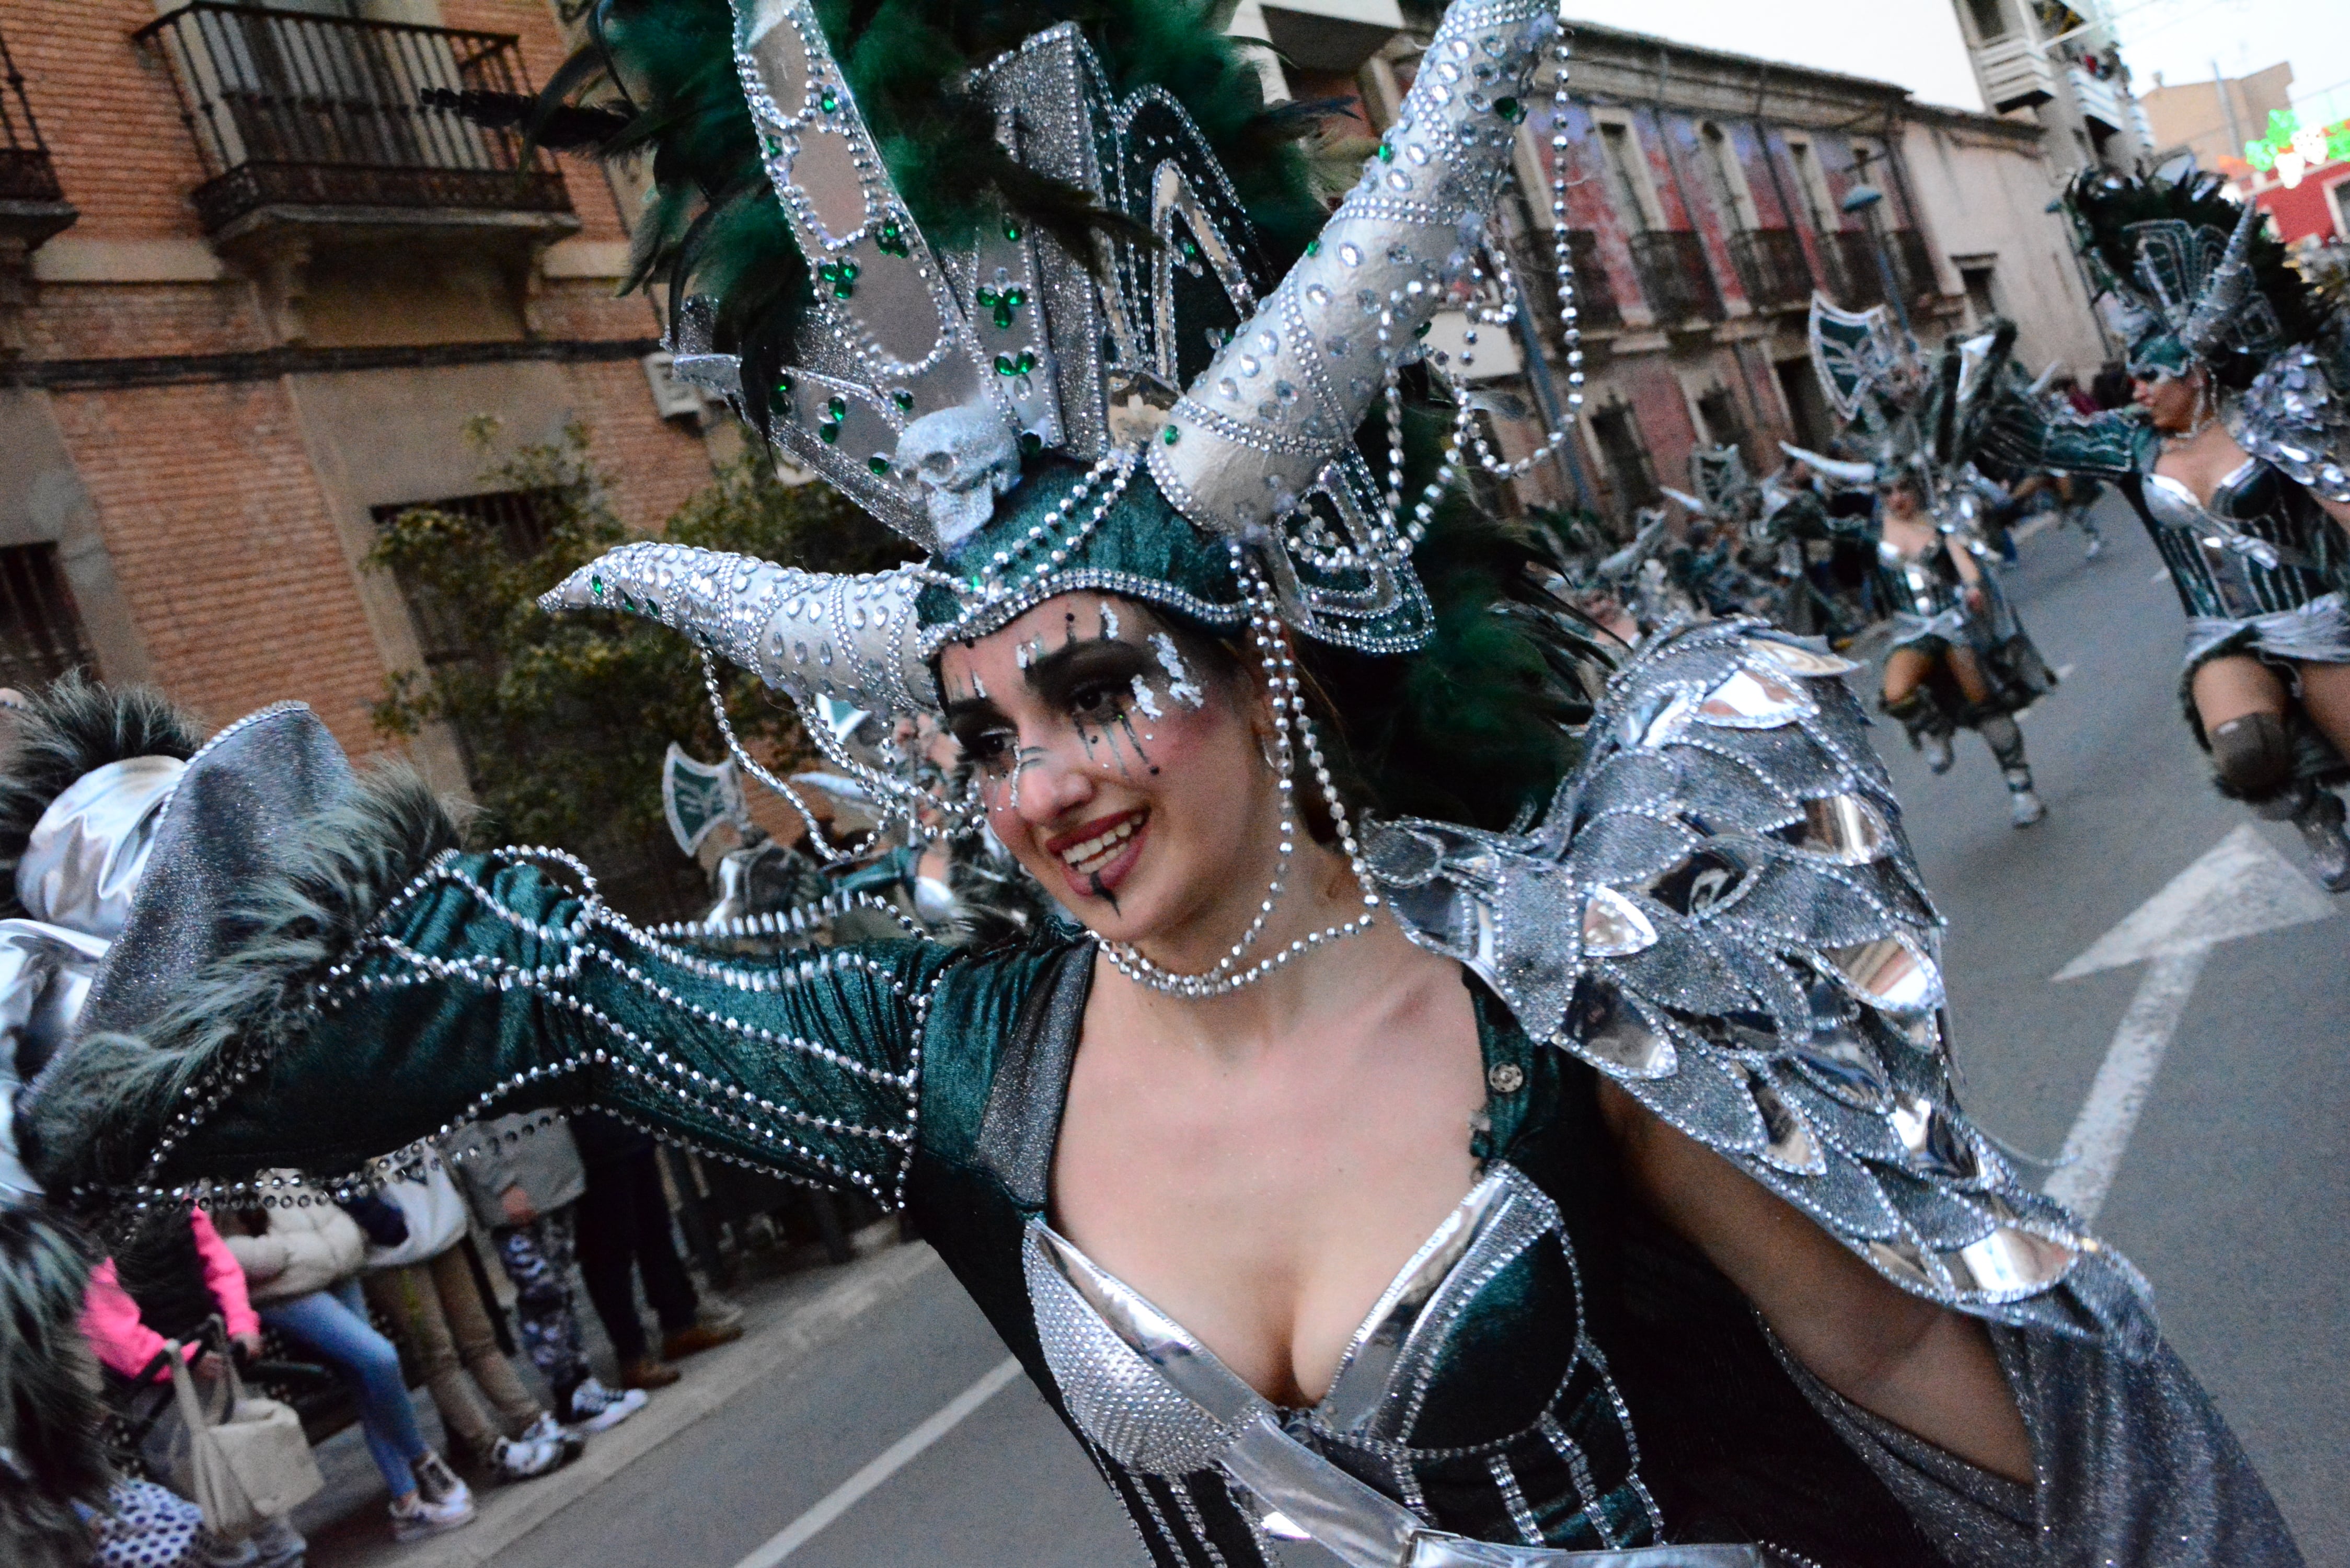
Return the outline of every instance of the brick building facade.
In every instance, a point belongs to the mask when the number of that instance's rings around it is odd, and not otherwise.
[[[2046,210],[2061,182],[2038,126],[1998,116],[1918,105],[1899,87],[1578,25],[1567,90],[1555,115],[1547,94],[1533,99],[1522,137],[1518,202],[1501,213],[1547,345],[1557,341],[1548,279],[1555,223],[1563,219],[1579,286],[1583,363],[1570,368],[1551,348],[1521,398],[1494,400],[1502,447],[1523,453],[1537,441],[1565,373],[1579,367],[1587,378],[1579,441],[1519,483],[1529,502],[1584,504],[1622,520],[1665,485],[1686,486],[1688,456],[1699,445],[1737,444],[1757,472],[1777,465],[1780,440],[1823,446],[1835,431],[1809,364],[1805,321],[1814,290],[1850,309],[1893,302],[1924,343],[2002,314],[2020,323],[2019,356],[2034,366],[2061,359],[2086,380],[2106,353],[2059,219]],[[1499,376],[1524,362],[1523,340],[1513,355],[1488,357]],[[1554,214],[1553,181],[1564,163],[1563,213]],[[1846,206],[1862,186],[1877,193],[1873,206]]]
[[[390,671],[418,664],[418,628],[397,585],[361,564],[387,508],[481,493],[485,457],[464,435],[478,415],[498,421],[494,455],[585,421],[627,522],[652,526],[710,477],[710,453],[695,416],[664,420],[644,362],[660,326],[642,297],[613,298],[628,247],[612,189],[592,166],[524,156],[518,140],[419,104],[425,88],[527,90],[569,52],[551,0],[290,0],[276,10],[203,0],[0,0],[0,34],[20,81],[0,152],[0,683],[23,683],[78,661],[114,680],[152,680],[217,723],[278,698],[307,700],[355,754],[380,748],[368,718]],[[461,784],[446,746],[426,744],[423,759],[444,786]]]

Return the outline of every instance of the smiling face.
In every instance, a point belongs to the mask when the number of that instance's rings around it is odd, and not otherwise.
[[[1232,940],[1263,898],[1282,843],[1280,781],[1263,758],[1273,722],[1257,684],[1180,646],[1165,621],[1139,603],[1098,595],[1076,593],[1050,599],[986,639],[944,649],[939,667],[948,726],[970,757],[991,826],[1029,872],[1084,924],[1102,936],[1178,955]]]

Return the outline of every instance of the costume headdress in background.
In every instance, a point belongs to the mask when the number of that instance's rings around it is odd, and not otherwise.
[[[1884,306],[1857,313],[1843,311],[1815,294],[1810,318],[1810,356],[1827,402],[1846,423],[1843,441],[1856,455],[1843,460],[1782,442],[1783,449],[1830,479],[1847,485],[1886,487],[1909,482],[1930,509],[1960,492],[1959,471],[1974,458],[1991,427],[1993,411],[2022,378],[2010,358],[2017,329],[2004,319],[1970,337],[1951,337],[1930,360],[1896,328]]]
[[[931,658],[947,641],[983,636],[1053,595],[1093,588],[1158,604],[1213,629],[1243,627],[1260,590],[1297,632],[1362,652],[1409,652],[1430,639],[1431,610],[1410,556],[1435,512],[1436,484],[1409,505],[1403,495],[1400,382],[1430,316],[1490,274],[1501,281],[1507,321],[1516,287],[1482,231],[1558,20],[1548,0],[1461,0],[1446,13],[1395,124],[1318,234],[1298,155],[1272,140],[1254,81],[1204,6],[1130,0],[1043,29],[968,71],[933,71],[928,92],[959,103],[992,147],[991,193],[928,225],[907,193],[939,149],[896,123],[910,84],[880,74],[920,6],[882,7],[862,35],[834,36],[808,0],[735,0],[730,45],[755,148],[757,185],[712,191],[674,257],[678,374],[721,392],[780,449],[931,553],[924,566],[852,578],[669,545],[623,546],[547,595],[549,608],[616,607],[657,618],[806,703],[827,695],[884,712],[935,706]],[[764,265],[737,256],[713,293],[702,229],[770,223]],[[633,30],[711,8],[605,5],[605,46],[625,86]],[[1213,66],[1181,84],[1153,78],[1132,34],[1147,26]],[[1367,418],[1384,399],[1389,461],[1383,474],[1358,450]],[[653,130],[656,173],[691,153],[684,138]],[[1279,274],[1267,258],[1284,226],[1295,258]],[[1451,457],[1476,439],[1462,404]]]
[[[1735,524],[1748,519],[1762,506],[1762,489],[1747,471],[1741,449],[1728,444],[1693,449],[1689,459],[1690,490],[1687,493],[1662,486],[1663,492],[1692,513],[1719,521]]]
[[[2210,365],[2230,386],[2243,387],[2274,351],[2306,335],[2313,321],[2305,286],[2286,262],[2282,245],[2264,234],[2262,211],[2228,196],[2219,177],[2190,169],[2175,177],[2138,178],[2090,169],[2074,177],[2064,201],[2098,288],[2111,296],[2126,343],[2133,375],[2181,374],[2194,364]]]

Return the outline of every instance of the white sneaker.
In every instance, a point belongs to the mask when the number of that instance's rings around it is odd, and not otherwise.
[[[396,1541],[406,1542],[459,1528],[474,1521],[477,1512],[469,1492],[463,1492],[437,1502],[427,1500],[421,1490],[405,1501],[396,1501],[389,1507]]]
[[[1950,736],[1933,733],[1928,733],[1921,737],[1921,749],[1930,773],[1938,775],[1947,774],[1954,764],[1954,753]]]
[[[539,1438],[499,1438],[493,1446],[490,1460],[500,1480],[516,1481],[545,1476],[562,1467],[573,1455],[567,1435]]]
[[[2012,822],[2013,826],[2020,829],[2034,826],[2045,818],[2046,807],[2030,786],[2011,790]]]
[[[561,1444],[567,1463],[583,1454],[586,1446],[584,1438],[569,1431],[561,1425],[551,1412],[542,1411],[537,1419],[515,1440],[519,1442],[551,1441]]]
[[[591,1376],[574,1388],[569,1396],[570,1419],[564,1425],[576,1435],[605,1431],[643,1408],[649,1398],[643,1390],[613,1391]]]

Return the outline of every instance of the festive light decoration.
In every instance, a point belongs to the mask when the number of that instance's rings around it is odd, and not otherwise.
[[[2295,188],[2308,172],[2334,162],[2350,161],[2350,119],[2328,126],[2303,126],[2293,110],[2272,110],[2267,137],[2245,143],[2245,159],[2253,170],[2262,172],[2273,171],[2285,188]]]

